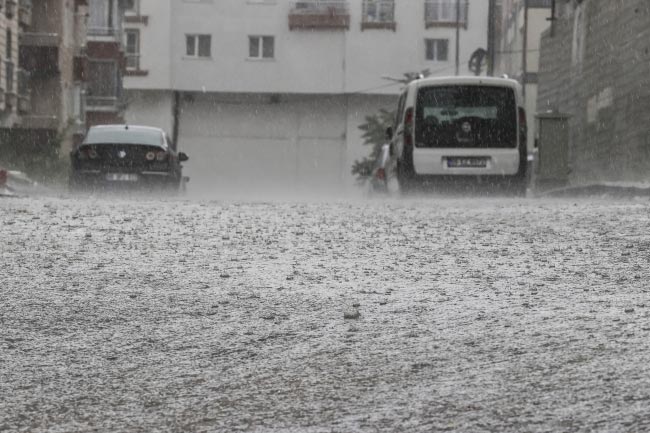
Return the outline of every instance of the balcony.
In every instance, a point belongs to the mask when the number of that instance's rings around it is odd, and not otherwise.
[[[454,27],[458,26],[467,29],[469,4],[468,0],[425,0],[425,28],[440,27]],[[457,13],[459,10],[460,14]]]
[[[109,40],[115,42],[120,42],[122,35],[122,20],[118,6],[119,1],[95,0],[89,0],[88,5],[88,13],[87,34],[89,39],[104,40]]]
[[[18,98],[18,106],[17,106],[19,113],[26,114],[31,112],[31,90],[29,86],[30,75],[26,70],[19,69],[17,74]]]
[[[306,29],[310,30],[345,30],[349,29],[350,19],[349,9],[347,1],[340,1],[309,0],[294,2],[289,13],[289,30],[296,30]]]
[[[26,27],[30,27],[32,23],[32,0],[20,0],[19,5],[18,13],[19,25]]]
[[[363,2],[361,30],[372,29],[389,29],[395,31],[396,29],[395,14],[395,5],[394,0],[364,0]]]
[[[58,76],[59,72],[59,46],[61,42],[59,34],[55,33],[39,33],[23,32],[19,34],[19,63],[21,68],[29,72],[33,79]]]

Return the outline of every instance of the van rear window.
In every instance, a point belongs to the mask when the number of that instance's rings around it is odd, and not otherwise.
[[[416,106],[415,133],[415,143],[417,147],[454,148],[513,148],[517,146],[517,109],[514,89],[507,87],[464,85],[422,87],[419,91]]]

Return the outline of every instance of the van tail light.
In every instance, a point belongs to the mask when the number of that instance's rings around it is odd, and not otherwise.
[[[412,145],[413,123],[414,118],[413,107],[406,109],[404,120],[404,145],[408,147]]]
[[[385,169],[384,168],[380,168],[377,170],[376,177],[377,179],[382,181],[386,179],[385,173]]]
[[[527,118],[525,109],[521,107],[520,106],[518,110],[519,116],[519,122],[520,128],[523,132],[527,132]]]

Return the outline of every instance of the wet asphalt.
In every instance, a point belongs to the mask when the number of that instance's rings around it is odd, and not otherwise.
[[[251,202],[64,196],[0,199],[0,432],[435,432],[650,432],[650,262],[649,199],[448,199],[426,198],[308,202]]]

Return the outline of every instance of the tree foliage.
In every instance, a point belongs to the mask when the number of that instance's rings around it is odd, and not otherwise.
[[[372,115],[366,116],[365,122],[358,127],[363,133],[362,137],[365,145],[371,146],[370,155],[360,160],[355,160],[352,167],[352,173],[360,183],[365,182],[372,173],[373,169],[380,154],[382,145],[386,143],[386,129],[391,126],[396,112],[382,109],[377,113]]]

